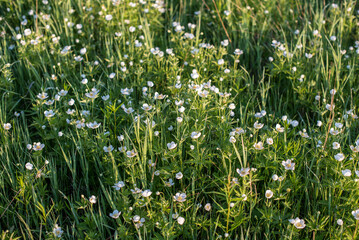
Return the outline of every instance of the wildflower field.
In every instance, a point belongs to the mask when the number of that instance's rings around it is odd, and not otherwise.
[[[359,239],[359,57],[359,7],[354,0],[58,0],[0,0],[0,239],[239,239]]]

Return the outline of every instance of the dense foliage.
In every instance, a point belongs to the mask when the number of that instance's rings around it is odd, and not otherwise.
[[[358,122],[359,88],[359,9],[354,0],[333,1],[319,0],[93,0],[1,0],[0,6],[0,233],[3,239],[294,239],[359,239],[359,233],[359,126]]]

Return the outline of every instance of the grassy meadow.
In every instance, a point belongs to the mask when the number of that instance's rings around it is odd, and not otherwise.
[[[53,0],[0,0],[0,235],[2,240],[13,239],[238,239],[359,239],[359,69],[359,7],[355,0]]]

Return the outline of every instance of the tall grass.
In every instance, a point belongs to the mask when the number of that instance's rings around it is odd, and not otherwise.
[[[359,218],[358,185],[359,172],[357,163],[359,150],[357,106],[359,102],[358,94],[359,14],[356,1],[234,0],[127,1],[43,0],[2,0],[0,4],[0,215],[0,231],[2,239],[330,239],[357,239]]]

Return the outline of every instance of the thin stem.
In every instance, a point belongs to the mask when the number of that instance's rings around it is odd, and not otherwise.
[[[357,219],[356,226],[353,236],[353,239],[355,239],[356,234],[359,222]]]
[[[334,108],[333,104],[334,100],[334,94],[332,94],[331,103],[331,112],[329,117],[330,117],[329,121],[328,132],[327,130],[325,141],[323,146],[323,150],[325,150],[326,145],[328,138],[330,130],[330,128],[332,124],[334,117]],[[335,93],[335,88],[334,91]]]

